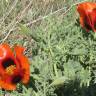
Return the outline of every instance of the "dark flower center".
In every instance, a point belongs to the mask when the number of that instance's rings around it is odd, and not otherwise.
[[[90,25],[91,19],[89,21],[87,17],[85,17],[84,20],[84,24],[86,28],[86,29],[91,30],[92,30],[92,26]]]
[[[13,76],[12,81],[13,84],[16,84],[21,81],[22,77],[23,76],[18,75],[17,76]]]
[[[21,81],[22,77],[20,74],[16,75],[14,73],[14,69],[16,69],[16,65],[13,59],[9,58],[7,59],[5,59],[2,63],[3,68],[4,68],[7,73],[7,74],[12,75],[12,81],[10,81],[14,84],[16,84]]]
[[[6,73],[9,75],[15,74],[14,73],[15,68],[16,70],[16,65],[14,61],[15,60],[13,60],[10,58],[6,59],[2,62],[3,69],[4,68]]]
[[[94,27],[96,30],[96,21],[94,21]]]
[[[15,65],[14,59],[13,61],[11,58],[7,58],[9,59],[5,59],[2,63],[2,64],[4,68],[5,69],[10,66],[13,65]]]

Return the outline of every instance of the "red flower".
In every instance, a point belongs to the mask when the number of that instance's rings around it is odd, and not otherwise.
[[[93,30],[95,33],[96,31],[96,3],[88,2],[83,2],[85,3],[78,4],[77,7],[77,11],[79,12],[80,16],[80,23],[83,28],[85,28],[86,31]]]
[[[24,84],[28,83],[30,74],[29,66],[29,62],[27,57],[25,55],[24,57],[23,51],[24,53],[24,48],[19,46],[15,46],[14,49],[14,50],[13,52],[8,44],[3,44],[1,45],[0,46],[0,87],[6,90],[15,90],[16,88],[16,84],[20,82],[24,83]]]

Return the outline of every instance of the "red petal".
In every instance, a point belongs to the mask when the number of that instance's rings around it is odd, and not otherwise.
[[[24,57],[23,51],[24,53],[24,48],[19,46],[15,46],[14,51],[15,49],[16,54],[16,58],[21,66],[22,71],[23,75],[22,82],[24,83],[28,83],[30,74],[29,61],[27,57],[25,55]]]
[[[95,9],[91,12],[90,17],[92,21],[92,29],[95,33],[96,31],[96,9]]]
[[[16,67],[18,67],[18,63],[15,58],[13,53],[9,45],[4,43],[5,44],[1,44],[0,47],[0,74],[5,74],[5,70],[2,63],[7,59],[12,59],[16,65]]]
[[[79,11],[80,17],[80,23],[83,28],[84,28],[88,31],[93,29],[92,26],[92,17],[91,19],[90,15],[92,12],[94,8],[95,10],[96,6],[96,3],[86,2],[80,4],[78,4],[77,9],[78,13]]]
[[[6,75],[1,78],[3,79],[0,79],[0,88],[2,88],[6,90],[15,90],[16,89],[16,85],[11,83],[11,78],[8,76]]]
[[[96,3],[88,2],[83,2],[85,3],[78,4],[77,7],[77,11],[79,12],[80,16],[85,16],[88,12],[92,12],[93,9],[96,8]]]

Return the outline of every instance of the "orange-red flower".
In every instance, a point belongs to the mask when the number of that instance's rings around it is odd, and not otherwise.
[[[80,16],[80,23],[83,28],[85,28],[86,31],[93,30],[95,33],[96,31],[96,3],[88,2],[83,2],[85,3],[78,4],[77,7],[77,11],[79,12]]]
[[[24,83],[24,84],[28,83],[30,74],[29,66],[29,62],[27,57],[26,56],[25,57],[23,53],[25,49],[22,47],[16,45],[15,47],[14,45],[14,49],[12,52],[12,50],[8,44],[1,44],[0,47],[0,88],[2,88],[6,90],[15,90],[16,88],[16,84],[20,82]]]

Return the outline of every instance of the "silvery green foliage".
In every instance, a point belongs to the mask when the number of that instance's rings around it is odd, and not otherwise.
[[[28,13],[22,22],[19,23],[18,26],[20,30],[17,31],[12,33],[12,36],[17,35],[16,33],[20,32],[19,36],[20,35],[23,35],[28,38],[21,39],[23,38],[15,39],[11,37],[10,41],[13,45],[14,41],[16,43],[22,44],[27,47],[27,54],[29,56],[30,60],[30,69],[31,73],[29,85],[25,85],[19,84],[17,90],[12,92],[0,91],[0,94],[9,94],[12,96],[94,96],[94,92],[95,87],[90,86],[96,82],[95,76],[96,78],[96,65],[95,67],[96,59],[96,40],[92,34],[91,35],[92,32],[87,33],[86,31],[81,28],[79,22],[79,17],[76,11],[76,4],[84,1],[86,0],[67,0],[63,2],[65,0],[61,0],[62,2],[58,0],[55,1],[46,8],[42,8],[45,6],[40,6],[40,4],[38,4],[38,0],[33,1],[33,5],[34,7],[28,11]],[[26,22],[43,17],[45,16],[46,18],[40,20],[27,27]],[[64,7],[64,9],[52,15],[52,11],[53,12],[61,8]],[[20,1],[17,7],[18,11],[22,8],[21,3]],[[27,41],[27,39],[30,40],[31,41]],[[29,55],[28,53],[29,51],[30,53]],[[51,15],[47,15],[50,14],[51,13]],[[67,10],[70,9],[69,11]]]

